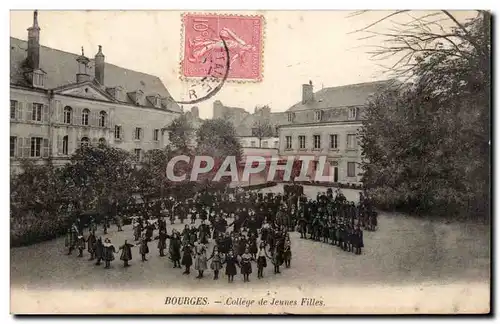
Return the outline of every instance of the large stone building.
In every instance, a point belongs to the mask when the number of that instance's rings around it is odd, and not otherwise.
[[[285,113],[285,118],[279,128],[279,150],[281,158],[292,155],[297,156],[311,156],[312,160],[307,173],[310,179],[314,180],[318,169],[320,156],[327,156],[327,162],[322,175],[331,175],[335,182],[348,183],[361,183],[361,149],[359,143],[358,133],[362,125],[365,105],[370,96],[388,85],[387,81],[374,82],[357,84],[336,87],[326,88],[314,93],[312,81],[302,86],[302,100],[291,107]]]
[[[365,107],[370,96],[388,86],[390,81],[381,81],[326,88],[314,93],[312,81],[302,85],[302,100],[283,112],[272,113],[269,107],[256,108],[253,115],[242,108],[224,106],[219,100],[214,103],[214,118],[221,118],[231,121],[234,125],[245,155],[254,155],[254,148],[261,148],[258,155],[277,156],[283,162],[289,156],[308,156],[312,161],[308,164],[307,177],[313,182],[316,178],[316,174],[320,167],[320,156],[326,156],[326,164],[323,169],[323,176],[330,176],[334,182],[359,184],[361,180],[361,148],[359,142],[358,133],[362,125]],[[254,135],[256,126],[263,120],[272,125],[273,132],[272,136],[260,139]],[[265,153],[260,151],[268,149]]]
[[[28,41],[12,38],[10,44],[10,148],[11,166],[14,171],[18,170],[20,159],[30,158],[38,164],[50,158],[55,165],[67,162],[72,153],[82,145],[91,145],[101,142],[133,152],[139,161],[144,152],[151,149],[164,147],[168,142],[168,134],[161,131],[183,112],[159,78],[155,76],[130,70],[107,63],[100,45],[94,58],[90,59],[85,56],[83,49],[80,55],[65,52],[40,45],[40,29],[35,11],[32,25],[28,30]]]

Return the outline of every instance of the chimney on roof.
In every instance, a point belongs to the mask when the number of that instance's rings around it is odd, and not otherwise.
[[[38,24],[38,12],[36,9],[33,14],[33,23],[32,27],[28,28],[28,53],[27,60],[29,67],[33,70],[39,69],[40,36],[40,28]]]
[[[98,44],[98,51],[96,55],[95,56],[95,79],[100,85],[104,85],[104,77],[105,61],[105,57],[102,52],[102,46]]]
[[[309,84],[303,84],[302,87],[302,103],[305,104],[310,102],[314,100],[313,86],[312,81],[309,81]]]

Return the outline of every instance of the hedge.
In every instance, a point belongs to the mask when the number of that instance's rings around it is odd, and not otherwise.
[[[68,222],[67,224],[68,217],[65,215],[35,215],[31,214],[31,215],[11,217],[10,224],[10,235],[11,247],[25,246],[53,239],[65,234],[68,228]]]

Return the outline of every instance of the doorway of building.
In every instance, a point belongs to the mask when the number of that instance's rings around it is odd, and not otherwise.
[[[334,167],[334,181],[335,183],[338,182],[338,167]]]

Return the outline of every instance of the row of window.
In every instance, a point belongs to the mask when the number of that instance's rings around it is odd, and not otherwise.
[[[347,162],[347,177],[356,177],[356,162]],[[313,171],[317,171],[319,165],[319,161],[313,161]],[[336,161],[330,161],[330,164],[331,166],[336,168],[338,166],[338,162]]]
[[[62,122],[66,124],[80,124],[84,126],[89,126],[89,119],[91,114],[90,110],[86,108],[81,111],[81,116],[75,116],[72,107],[66,106],[63,111],[63,118]],[[40,103],[31,103],[31,112],[30,117],[27,116],[25,119],[38,122],[47,121],[48,111],[48,107],[44,109],[44,105]],[[23,111],[21,107],[19,102],[15,100],[10,100],[10,118],[14,119],[23,120]],[[99,127],[106,127],[107,123],[107,114],[105,111],[101,111],[97,118],[97,122]],[[73,121],[73,117],[75,117],[75,122]],[[47,117],[43,117],[44,114]],[[28,109],[30,109],[28,105]]]
[[[10,136],[10,157],[26,158],[29,157],[48,157],[49,149],[49,140],[41,137],[22,138],[14,136]],[[62,137],[62,138],[58,144],[59,149],[62,155],[69,155],[69,138],[67,135]],[[90,145],[90,139],[87,137],[82,137],[80,143],[81,147]],[[106,140],[104,138],[100,138],[98,141],[99,144],[106,144]]]
[[[46,138],[39,137],[23,138],[14,136],[10,136],[10,156],[13,157],[25,158],[32,157],[49,157],[49,140]]]
[[[347,134],[347,149],[357,149],[358,142],[357,141],[357,134]],[[338,149],[338,142],[339,136],[336,134],[329,134],[329,149]],[[321,135],[313,135],[313,149],[322,149],[322,142]],[[306,136],[302,135],[298,136],[299,149],[306,149]],[[285,136],[285,149],[292,149],[292,136]]]
[[[355,120],[358,118],[359,114],[359,107],[349,107],[348,114],[348,119],[351,120]],[[314,121],[318,122],[323,120],[324,112],[321,110],[317,110],[315,111],[314,112]],[[288,122],[294,122],[296,117],[296,116],[295,112],[289,112],[287,116],[288,118]]]
[[[261,142],[261,147],[264,148],[269,148],[270,141],[264,140],[262,141]],[[250,147],[255,148],[253,147],[258,147],[258,141],[253,140],[251,141],[250,142]],[[274,142],[274,148],[278,148],[279,146],[279,142],[280,141],[276,140]]]
[[[119,125],[115,125],[114,134],[114,138],[118,140],[123,140],[124,136],[123,128]],[[142,128],[138,127],[137,126],[134,130],[133,139],[136,140],[143,140],[144,136],[144,132]],[[152,137],[153,141],[159,141],[160,137],[160,130],[158,129],[153,129]]]

